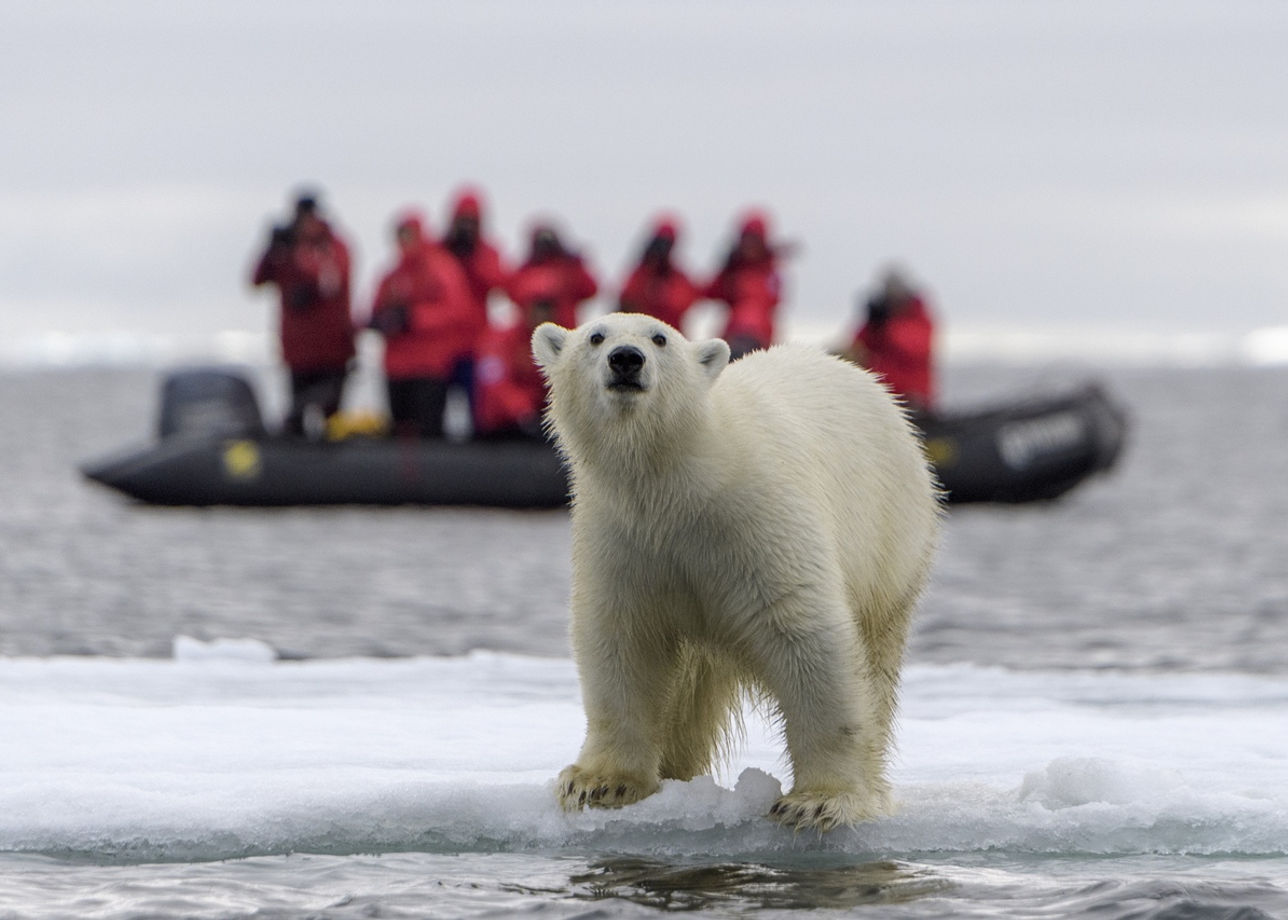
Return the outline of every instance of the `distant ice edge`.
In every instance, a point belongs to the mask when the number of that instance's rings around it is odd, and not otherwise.
[[[1082,361],[1113,365],[1216,366],[1235,365],[1268,366],[1288,364],[1288,326],[1271,326],[1240,332],[1141,330],[1079,326],[1064,328],[1009,326],[965,327],[949,325],[941,336],[940,354],[945,363],[971,364],[979,362],[1026,365],[1063,361]],[[157,366],[197,362],[272,366],[274,350],[268,334],[235,329],[207,337],[180,336],[124,330],[107,333],[50,332],[20,337],[0,346],[0,367]],[[843,330],[814,324],[799,324],[790,330],[790,339],[828,347],[835,346]]]

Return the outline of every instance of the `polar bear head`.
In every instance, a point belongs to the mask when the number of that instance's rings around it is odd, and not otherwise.
[[[705,413],[707,389],[729,363],[729,346],[719,338],[694,343],[662,321],[642,314],[612,313],[571,330],[546,322],[535,329],[532,338],[533,356],[548,381],[550,396],[548,418],[564,449],[574,461],[600,449],[637,451],[673,437],[680,430],[692,427]]]

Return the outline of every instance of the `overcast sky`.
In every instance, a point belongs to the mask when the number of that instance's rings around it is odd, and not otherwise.
[[[661,208],[683,216],[682,259],[698,274],[712,271],[737,217],[749,204],[768,208],[777,232],[802,247],[787,267],[789,323],[841,331],[852,321],[854,298],[887,259],[901,259],[926,285],[950,328],[1047,327],[1136,331],[1247,331],[1288,322],[1288,3],[1178,0],[771,2],[339,2],[6,0],[0,19],[0,336],[10,344],[49,332],[184,335],[270,328],[272,298],[247,290],[245,277],[268,225],[300,182],[316,183],[358,255],[357,304],[364,306],[389,255],[388,220],[399,207],[421,204],[440,227],[448,197],[461,181],[477,182],[487,193],[495,237],[516,257],[535,214],[556,216],[610,289],[620,280],[647,221]]]

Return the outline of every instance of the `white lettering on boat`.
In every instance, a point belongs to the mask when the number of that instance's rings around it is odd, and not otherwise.
[[[1021,470],[1029,467],[1038,456],[1070,448],[1078,443],[1083,437],[1083,422],[1080,416],[1072,412],[1063,412],[1052,415],[1008,424],[999,429],[997,436],[998,451],[1003,461],[1013,469]]]

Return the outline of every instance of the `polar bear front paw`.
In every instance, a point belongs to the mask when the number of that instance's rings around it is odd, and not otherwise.
[[[615,808],[631,804],[652,794],[660,787],[656,781],[647,781],[638,777],[605,771],[592,772],[573,764],[563,770],[558,779],[557,795],[562,808],[567,811],[577,811],[587,806],[605,808]]]
[[[832,793],[805,791],[797,791],[781,797],[770,809],[769,818],[797,831],[814,829],[820,832],[826,832],[839,826],[859,823],[881,817],[888,813],[888,807],[866,795],[850,792]]]

